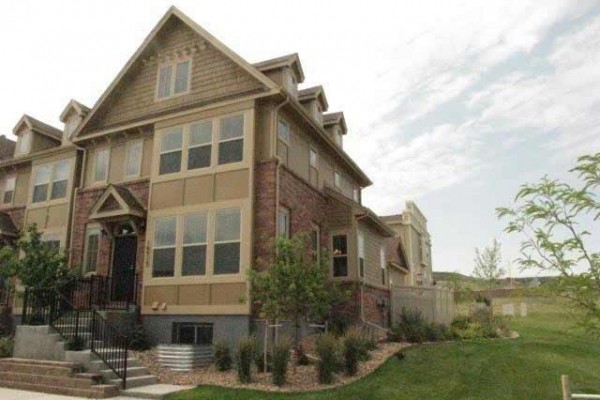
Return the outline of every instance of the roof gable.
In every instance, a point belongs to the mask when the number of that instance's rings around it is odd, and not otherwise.
[[[256,68],[261,72],[265,72],[285,67],[288,67],[292,69],[297,79],[298,84],[304,82],[305,76],[300,61],[299,57],[297,53],[287,55],[267,60],[252,64]]]
[[[259,91],[276,90],[276,86],[272,81],[215,38],[175,7],[171,7],[154,28],[99,99],[74,134],[77,139],[94,130],[118,125],[125,122],[132,122],[193,106],[228,96]],[[155,93],[158,64],[177,57],[188,57],[193,59],[189,94],[155,101]],[[208,68],[221,74],[215,78],[206,74]],[[128,93],[136,89],[144,92],[143,96],[139,93]],[[120,106],[119,115],[110,110]],[[175,45],[177,33],[180,41]]]
[[[324,89],[321,84],[317,86],[303,89],[298,92],[298,98],[301,103],[311,100],[316,100],[320,103],[324,112],[328,109],[328,103],[325,94]]]
[[[49,125],[34,118],[26,114],[25,113],[17,123],[13,129],[13,133],[16,135],[20,134],[20,133],[24,127],[30,130],[41,134],[55,140],[62,141],[62,131]]]
[[[110,184],[92,207],[89,218],[93,220],[103,220],[127,216],[132,216],[141,218],[145,217],[145,211],[143,207],[128,189],[115,185]]]
[[[60,116],[60,121],[64,123],[68,118],[71,113],[75,113],[82,118],[86,116],[90,111],[88,107],[77,101],[73,99],[71,99],[63,111]]]

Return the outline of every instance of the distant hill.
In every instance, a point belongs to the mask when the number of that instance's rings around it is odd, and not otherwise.
[[[485,280],[475,277],[466,275],[456,272],[437,271],[439,272],[433,272],[433,279],[440,284],[449,286],[473,289],[487,288],[488,284]],[[524,277],[512,278],[512,284],[515,286],[532,286],[543,285],[556,279],[556,277],[550,276],[532,277]],[[499,287],[510,286],[511,283],[509,278],[500,279]]]

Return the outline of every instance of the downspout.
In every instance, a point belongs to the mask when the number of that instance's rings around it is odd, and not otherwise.
[[[363,274],[362,279],[360,283],[360,312],[361,322],[365,323],[369,322],[365,320],[364,313],[364,291],[365,283],[366,271],[363,270]],[[357,222],[362,219],[367,217],[369,213],[363,213],[365,214],[356,215],[355,217],[355,221]],[[356,229],[357,245],[358,243],[358,235],[359,231],[358,226],[358,224]],[[359,262],[360,264],[360,259]]]
[[[76,156],[76,164],[74,168],[79,168],[79,174],[77,185],[73,181],[72,200],[72,204],[71,208],[69,226],[70,224],[69,243],[69,249],[68,265],[71,269],[73,265],[73,240],[74,236],[73,234],[75,225],[77,205],[77,196],[81,188],[82,188],[85,176],[85,167],[87,159],[87,151],[83,148],[79,146],[76,146],[76,154],[81,151],[82,155],[81,157]],[[85,247],[85,237],[84,242],[82,252]],[[78,167],[77,161],[82,162]],[[75,172],[73,175],[75,181]]]

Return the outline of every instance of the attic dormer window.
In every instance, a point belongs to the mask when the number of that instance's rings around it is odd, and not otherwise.
[[[31,133],[29,132],[25,132],[18,137],[16,148],[16,154],[18,155],[27,154],[30,152],[31,142]]]
[[[166,63],[159,65],[157,84],[157,99],[162,99],[186,93],[189,91],[191,68],[191,59],[183,60]]]

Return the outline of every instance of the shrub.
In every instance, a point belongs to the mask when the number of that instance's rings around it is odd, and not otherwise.
[[[13,338],[9,337],[4,337],[0,338],[0,358],[3,358],[12,357],[14,343]]]
[[[392,328],[389,338],[392,341],[400,342],[421,343],[425,340],[426,332],[426,323],[422,316],[421,312],[417,310],[415,311],[405,309],[401,315],[400,322],[396,327]]]
[[[244,337],[239,341],[238,346],[236,365],[238,374],[238,378],[241,383],[247,383],[251,382],[251,371],[253,362],[255,358],[257,346],[256,339],[251,336],[249,337]]]
[[[453,336],[450,330],[443,324],[431,323],[425,326],[425,336],[427,341],[434,342],[443,341],[453,339]]]
[[[351,376],[356,375],[358,368],[358,362],[362,351],[369,353],[365,350],[362,350],[363,346],[362,338],[361,337],[356,330],[350,330],[345,336],[343,340],[343,351],[344,367],[344,371],[346,375]]]
[[[333,382],[333,375],[337,367],[338,362],[338,358],[336,353],[337,345],[335,337],[330,334],[322,334],[318,336],[316,344],[316,350],[319,360],[317,367],[318,373],[318,381],[322,384],[329,384]]]
[[[214,342],[214,362],[217,370],[221,372],[230,370],[232,367],[232,360],[229,345],[227,341],[223,339],[221,339]]]
[[[295,352],[296,365],[302,366],[309,365],[310,361],[304,350],[303,346],[300,345],[294,350]]]
[[[148,336],[144,327],[140,322],[136,322],[128,331],[129,345],[129,349],[137,351],[144,351],[150,349],[150,344]]]
[[[66,350],[71,351],[81,351],[85,349],[85,340],[80,336],[74,336],[67,341],[66,346]]]
[[[255,364],[257,368],[258,372],[262,373],[265,369],[264,351],[257,351],[256,353],[255,360]],[[272,370],[272,358],[271,353],[267,353],[267,367],[266,371],[269,372],[273,371]]]
[[[7,307],[0,307],[0,337],[6,336],[10,336],[13,334],[14,330],[12,317],[10,309]]]
[[[284,385],[286,381],[287,368],[290,357],[290,354],[292,346],[292,342],[289,338],[284,338],[278,340],[273,347],[273,358],[272,365],[273,372],[272,376],[273,384],[280,386]]]
[[[475,301],[477,303],[482,303],[489,307],[491,306],[491,300],[480,293],[476,296]]]
[[[456,329],[466,329],[468,326],[470,322],[470,318],[467,316],[463,315],[459,315],[454,318],[451,324],[451,328]]]

